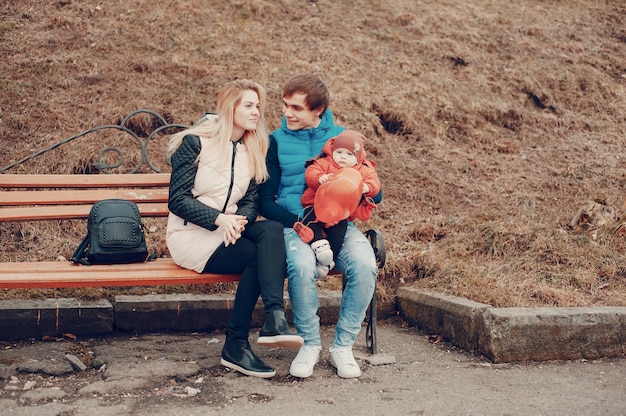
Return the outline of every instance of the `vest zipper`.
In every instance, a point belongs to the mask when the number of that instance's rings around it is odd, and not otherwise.
[[[232,142],[233,144],[232,158],[231,165],[231,178],[228,191],[225,202],[222,212],[225,212],[226,208],[227,208],[228,202],[231,196],[233,187],[234,185],[234,170],[235,162],[236,150],[236,146],[238,142]]]

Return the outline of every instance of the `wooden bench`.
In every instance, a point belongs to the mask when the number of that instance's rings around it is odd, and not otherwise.
[[[143,218],[152,217],[166,217],[169,212],[167,206],[170,173],[148,174],[50,175],[0,174],[0,188],[4,188],[0,204],[0,222],[51,220],[86,219],[93,203],[101,199],[120,198],[137,202]],[[169,258],[158,258],[149,262],[120,265],[102,265],[84,266],[65,261],[3,263],[0,272],[0,288],[46,288],[124,286],[146,286],[227,282],[237,282],[240,275],[214,274],[201,274],[179,267]]]
[[[137,202],[143,218],[167,216],[169,212],[167,206],[170,173],[155,173],[70,175],[62,174],[0,174],[0,222],[42,221],[51,220],[86,220],[93,203],[103,199],[120,198]],[[238,282],[240,276],[227,274],[201,274],[179,267],[169,258],[158,258],[150,262],[116,265],[98,265],[86,266],[74,264],[68,261],[36,261],[0,263],[0,289],[30,288],[109,287],[116,286],[148,286]],[[377,352],[376,339],[376,294],[373,295],[368,313],[366,339],[367,346],[373,354]],[[375,250],[379,267],[384,266],[384,240],[378,230],[368,230],[366,234]]]

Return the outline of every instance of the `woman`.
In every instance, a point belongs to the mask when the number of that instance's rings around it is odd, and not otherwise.
[[[258,84],[248,80],[236,80],[226,84],[217,95],[217,116],[206,117],[190,128],[173,135],[168,144],[167,155],[172,167],[168,205],[170,212],[168,219],[166,240],[171,256],[178,265],[202,273],[241,273],[232,314],[228,326],[226,340],[221,356],[221,364],[247,375],[265,378],[272,377],[277,372],[260,360],[251,349],[248,338],[252,314],[259,296],[263,298],[266,319],[258,339],[259,345],[298,348],[304,343],[302,338],[291,333],[284,313],[283,284],[286,263],[281,224],[273,221],[255,221],[257,216],[257,185],[268,179],[265,158],[269,145],[264,116],[266,97],[265,90]]]

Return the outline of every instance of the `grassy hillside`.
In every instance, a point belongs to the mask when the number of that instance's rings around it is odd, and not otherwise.
[[[410,284],[499,306],[541,306],[626,305],[625,237],[617,226],[623,221],[626,175],[626,6],[622,0],[530,0],[526,1],[462,0],[252,0],[106,1],[59,1],[13,0],[0,7],[0,168],[93,126],[116,123],[135,109],[146,108],[162,113],[171,122],[187,124],[214,107],[217,88],[233,78],[252,78],[267,87],[270,103],[267,116],[271,129],[280,125],[282,84],[294,74],[307,71],[320,75],[331,88],[331,108],[340,124],[366,134],[368,155],[377,162],[386,197],[371,221],[362,228],[379,227],[386,237],[388,261],[379,281],[380,300],[390,300],[398,284]],[[1,260],[53,259],[70,255],[85,228],[81,222],[0,224]],[[85,137],[10,170],[14,172],[83,172],[105,140]],[[605,225],[595,227],[594,211],[570,228],[571,219],[590,200],[614,210]],[[150,245],[166,256],[163,222],[150,223]],[[60,292],[29,293],[10,291],[1,296],[60,296]],[[78,292],[82,296],[102,296],[106,292]]]

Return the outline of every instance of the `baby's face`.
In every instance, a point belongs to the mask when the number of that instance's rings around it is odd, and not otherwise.
[[[357,157],[351,152],[347,149],[343,148],[339,148],[334,150],[332,155],[335,162],[338,166],[342,168],[355,166],[357,163]]]

